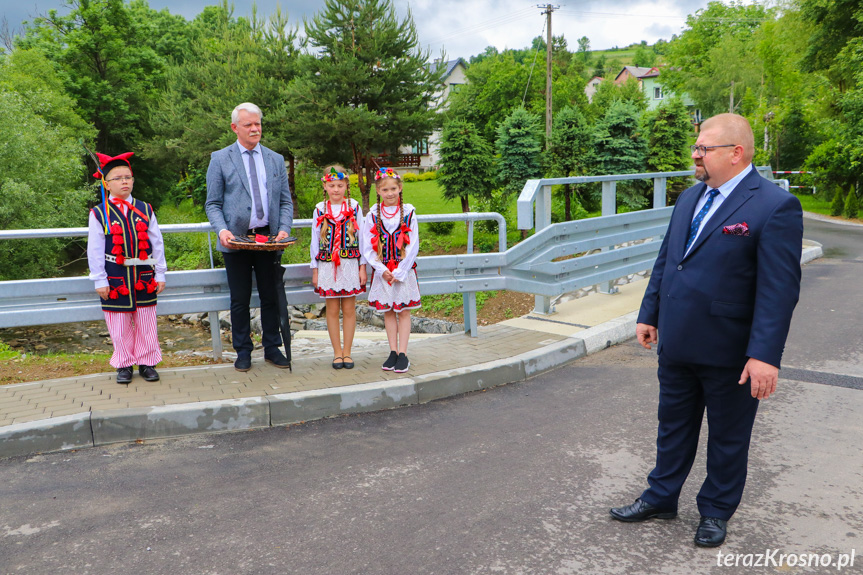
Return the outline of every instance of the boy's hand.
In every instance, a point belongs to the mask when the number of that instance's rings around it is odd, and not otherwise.
[[[108,299],[110,288],[106,286],[105,287],[101,287],[97,288],[96,289],[97,294],[103,299]]]

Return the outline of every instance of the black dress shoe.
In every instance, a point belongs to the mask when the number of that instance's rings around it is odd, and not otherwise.
[[[695,544],[702,547],[718,547],[725,541],[727,532],[727,521],[717,518],[702,516],[694,538]]]
[[[352,360],[351,356],[345,356],[344,355],[343,360],[349,359],[350,357],[351,361],[343,361],[343,368],[346,369],[353,369],[355,365],[353,361]]]
[[[343,357],[339,356],[338,356],[336,357],[335,357],[332,363],[332,368],[335,369],[342,369],[344,366]]]
[[[634,503],[630,505],[622,507],[610,509],[610,514],[614,519],[625,522],[641,522],[652,518],[665,519],[671,519],[677,516],[677,510],[663,510],[655,507],[645,502],[640,499],[636,499]]]
[[[156,370],[153,366],[139,365],[139,373],[146,381],[150,382],[155,381],[159,381],[160,377]]]
[[[251,358],[244,356],[238,356],[234,364],[236,371],[246,372],[251,369]]]
[[[119,368],[117,370],[117,376],[116,380],[118,384],[128,384],[132,382],[133,371],[131,366],[127,367]]]
[[[290,367],[290,364],[285,356],[278,349],[273,352],[265,354],[265,361],[273,365],[278,368],[284,369]]]

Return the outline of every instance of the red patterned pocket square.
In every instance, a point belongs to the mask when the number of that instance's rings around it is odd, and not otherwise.
[[[723,234],[742,236],[750,236],[749,228],[746,222],[741,222],[743,223],[739,223],[723,227]]]

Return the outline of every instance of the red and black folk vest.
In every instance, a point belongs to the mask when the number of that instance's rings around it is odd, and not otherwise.
[[[92,209],[96,219],[108,232],[105,237],[105,269],[110,290],[108,298],[101,300],[102,310],[114,312],[134,312],[136,308],[157,305],[155,273],[153,265],[124,265],[125,260],[136,258],[143,260],[149,259],[152,254],[152,249],[147,232],[153,212],[152,205],[134,198],[132,204],[136,210],[130,210],[124,215],[122,209],[109,201],[107,205],[108,218],[107,227],[105,221],[104,204]]]
[[[359,203],[352,210],[351,217],[346,217],[337,223],[327,214],[322,212],[316,207],[314,225],[321,227],[325,219],[328,224],[327,233],[320,236],[319,251],[315,259],[319,261],[333,261],[333,252],[338,252],[338,261],[342,258],[360,258],[359,239],[360,232],[358,222],[361,216]],[[349,222],[353,227],[353,233],[348,235],[348,226]]]
[[[380,233],[377,234],[379,214],[372,213],[372,246],[377,252],[377,242],[382,245],[383,263],[391,270],[395,268],[401,260],[400,253],[401,248],[410,242],[409,235],[410,227],[415,211],[411,210],[408,214],[405,215],[400,226],[393,232],[388,232],[382,220],[380,227]],[[415,269],[417,265],[415,261],[410,269]]]

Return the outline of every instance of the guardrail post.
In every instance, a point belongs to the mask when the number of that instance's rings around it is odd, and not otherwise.
[[[473,251],[473,247],[474,241],[473,242],[474,234],[474,220],[468,220],[467,243],[467,253],[472,255]]]
[[[549,184],[540,187],[539,193],[536,198],[535,227],[536,233],[551,225],[551,207],[552,201],[551,194],[552,188]],[[535,296],[535,307],[533,311],[535,314],[548,315],[554,313],[554,309],[551,303],[551,298],[547,296]]]
[[[602,216],[616,215],[616,181],[602,181]],[[612,281],[599,283],[598,292],[600,293],[610,295],[618,293],[618,288],[614,286]],[[613,246],[605,246],[600,251],[605,252],[614,249]]]
[[[472,337],[478,337],[476,302],[476,292],[463,292],[463,299],[464,332]]]
[[[653,209],[666,207],[666,199],[667,177],[659,177],[653,179],[654,187],[654,194]]]
[[[220,328],[219,311],[210,311],[208,317],[209,317],[212,343],[213,349],[213,356],[216,361],[221,361],[223,349],[221,339]]]

